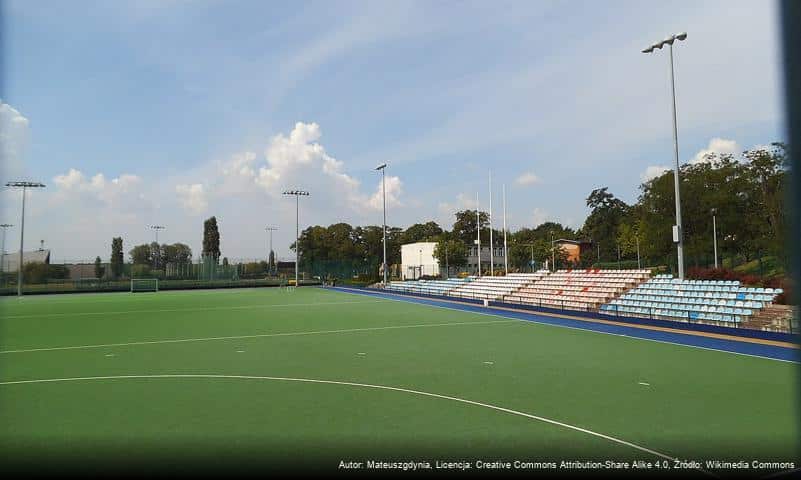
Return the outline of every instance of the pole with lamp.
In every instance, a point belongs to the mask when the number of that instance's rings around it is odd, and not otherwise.
[[[380,170],[382,174],[382,183],[383,205],[383,228],[382,232],[383,238],[383,285],[386,289],[388,273],[387,259],[386,218],[386,196],[385,173],[386,163],[377,166],[375,170]]]
[[[45,188],[44,184],[39,182],[19,181],[13,181],[6,184],[7,187],[14,188],[22,188],[22,204],[20,238],[19,260],[18,269],[18,296],[22,296],[23,276],[23,257],[24,235],[25,206],[26,190],[29,188]]]
[[[275,256],[273,250],[273,231],[277,231],[279,227],[271,226],[266,226],[265,229],[269,234],[269,247],[268,260],[269,264],[268,267],[269,271],[268,273],[272,275],[274,272],[273,263],[275,263]]]
[[[295,196],[296,200],[296,236],[295,249],[296,253],[295,264],[295,288],[299,287],[299,248],[300,250],[299,241],[299,196],[308,196],[310,195],[308,191],[298,190],[289,190],[283,192],[283,195]]]
[[[156,248],[159,250],[156,252],[152,252],[154,253],[156,270],[158,270],[160,253],[160,248],[158,238],[158,234],[159,230],[165,229],[166,227],[162,225],[152,225],[148,227],[153,230],[155,234],[155,238]]]
[[[678,276],[680,279],[684,279],[684,257],[680,191],[680,180],[679,175],[680,171],[678,145],[676,103],[674,70],[673,53],[673,45],[676,40],[682,41],[687,38],[687,32],[682,32],[671,36],[644,49],[642,53],[650,54],[656,49],[661,49],[664,45],[669,45],[669,55],[670,75],[672,99],[672,113],[675,167],[674,172],[675,205],[676,219],[676,224],[673,229],[673,239],[677,246]]]
[[[716,229],[716,217],[717,209],[712,207],[711,211],[713,223],[713,239],[714,261],[714,268],[717,269],[718,267],[717,238]]]

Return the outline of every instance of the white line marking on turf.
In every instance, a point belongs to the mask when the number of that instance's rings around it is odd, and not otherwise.
[[[246,351],[242,350],[238,350],[235,352],[239,353],[243,353]]]
[[[366,353],[364,352],[358,352],[357,355],[362,356],[366,355]]]
[[[47,317],[105,315],[126,314],[155,313],[180,312],[192,312],[214,310],[228,310],[251,309],[282,307],[306,307],[335,305],[380,303],[380,301],[360,301],[356,302],[329,302],[303,303],[281,304],[266,304],[235,306],[190,308],[142,310],[109,311],[101,312],[56,313],[35,314],[23,315],[12,315],[4,316],[4,319],[13,319],[32,318]]]
[[[264,376],[202,374],[157,374],[153,375],[133,375],[76,377],[8,381],[0,382],[0,385],[10,385],[82,381],[133,379],[180,379],[185,378],[222,379],[264,380],[320,384],[339,385],[393,391],[447,400],[490,409],[535,420],[600,438],[669,460],[674,460],[678,458],[615,437],[547,418],[495,405],[452,396],[398,387],[342,381],[300,378]],[[710,472],[697,468],[701,472],[714,476]]]
[[[501,318],[513,319],[519,322],[542,325],[552,327],[569,329],[614,336],[626,337],[633,340],[642,340],[691,348],[743,356],[788,363],[799,364],[798,361],[782,359],[712,348],[654,339],[637,336],[605,332],[588,328],[576,327],[566,325],[562,325],[530,319],[516,319],[507,315],[466,310],[459,308],[440,305],[434,305],[416,302],[406,299],[401,295],[395,295],[402,298],[390,298],[378,297],[374,294],[366,293],[350,290],[345,291],[344,289],[339,291],[360,295],[381,298],[390,301],[394,301],[408,303],[435,308],[439,308]],[[548,316],[547,314],[536,312],[514,312],[523,314],[535,316],[539,315]],[[421,297],[407,297],[411,299],[437,301],[436,299],[429,299]],[[569,319],[568,320],[592,322],[592,319],[583,320]],[[381,292],[379,295],[393,295],[395,294]],[[636,328],[634,325],[628,328]]]
[[[487,365],[494,365],[494,362],[490,361],[484,361],[483,363]]]
[[[465,322],[456,322],[433,324],[396,325],[390,326],[356,328],[348,329],[277,333],[229,336],[174,339],[117,343],[84,345],[72,346],[50,347],[21,349],[0,351],[0,354],[27,353],[34,352],[98,348],[141,345],[177,343],[239,339],[313,335],[362,332],[414,328],[473,325],[486,325],[490,324],[520,322],[515,319]]]
[[[648,386],[650,386],[650,383],[642,382],[638,382],[639,385]]]
[[[116,355],[112,354],[107,354],[104,356],[109,357],[113,357]]]

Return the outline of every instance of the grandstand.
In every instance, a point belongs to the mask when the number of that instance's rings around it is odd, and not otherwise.
[[[472,277],[466,278],[451,278],[443,280],[398,281],[389,283],[386,288],[387,290],[406,293],[430,295],[446,295],[451,291],[471,281]]]
[[[681,280],[668,275],[658,275],[652,278],[650,269],[614,270],[588,269],[584,270],[560,270],[553,273],[543,270],[533,273],[512,273],[505,276],[456,278],[399,282],[389,283],[387,290],[408,294],[446,296],[462,299],[485,300],[539,307],[594,312],[619,317],[636,317],[727,326],[743,326],[760,330],[787,331],[793,311],[785,306],[773,304],[777,296],[783,293],[782,289],[747,287],[736,281]]]
[[[464,284],[455,289],[448,292],[448,296],[484,300],[497,300],[510,293],[519,290],[534,279],[527,276],[499,276],[497,277],[489,276],[483,277],[473,277],[472,281]]]
[[[589,310],[597,310],[599,306],[649,278],[650,270],[610,270],[588,269],[586,270],[560,270],[552,274],[542,277],[534,282],[506,295],[503,300],[508,302],[554,308]]]
[[[744,287],[737,281],[693,280],[681,280],[668,275],[658,275],[621,296],[602,306],[600,311],[625,316],[642,316],[687,321],[698,321],[717,324],[740,324],[757,315],[779,295],[783,293],[782,289]]]

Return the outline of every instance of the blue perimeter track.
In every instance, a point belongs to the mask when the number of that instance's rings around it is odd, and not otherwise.
[[[323,287],[329,289],[347,293],[371,296],[392,300],[489,315],[537,323],[629,337],[719,351],[797,363],[801,360],[798,349],[751,342],[708,337],[688,331],[684,333],[675,333],[638,327],[603,323],[591,319],[583,320],[507,310],[476,305],[403,295],[399,295],[361,288],[335,287]],[[565,311],[564,315],[579,316],[580,312]]]

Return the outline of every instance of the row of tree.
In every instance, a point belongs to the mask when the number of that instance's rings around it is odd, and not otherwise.
[[[747,261],[769,255],[786,259],[785,248],[784,187],[789,167],[785,144],[775,143],[770,147],[745,151],[741,160],[730,154],[710,153],[702,162],[683,165],[680,170],[685,261],[688,265],[705,266],[712,263],[713,239],[712,215],[716,216],[719,257],[739,257]],[[605,187],[593,189],[585,200],[589,213],[580,229],[575,230],[553,221],[507,233],[510,266],[516,269],[528,269],[532,258],[539,266],[554,255],[559,266],[587,267],[593,264],[623,260],[636,261],[638,252],[646,265],[664,265],[676,270],[676,253],[671,234],[675,220],[674,173],[670,170],[641,184],[637,202],[630,205],[618,198]],[[319,265],[344,263],[369,266],[377,276],[382,260],[382,226],[355,226],[343,223],[327,226],[311,226],[300,235],[301,268],[310,268]],[[420,241],[437,241],[435,256],[441,264],[460,266],[467,264],[468,248],[473,245],[480,227],[482,244],[489,244],[489,214],[478,211],[478,226],[475,209],[456,212],[452,229],[446,230],[433,221],[415,224],[405,229],[390,226],[387,231],[388,264],[400,263],[400,245]],[[552,239],[563,239],[592,241],[593,252],[583,255],[579,263],[568,265],[565,252],[552,250]],[[493,230],[497,246],[502,243],[503,231]]]

